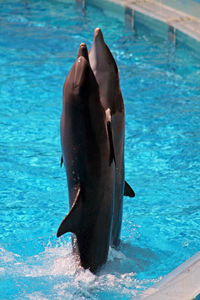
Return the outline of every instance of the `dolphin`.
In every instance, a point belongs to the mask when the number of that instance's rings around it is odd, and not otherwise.
[[[115,158],[112,133],[110,110],[105,111],[100,101],[98,85],[89,63],[87,47],[83,42],[79,49],[78,56],[65,81],[63,91],[63,105],[61,119],[61,133],[62,159],[66,169],[68,185],[70,210],[61,223],[57,232],[57,238],[67,232],[71,232],[75,235],[76,239],[73,246],[79,254],[82,267],[94,273],[106,262],[109,248],[112,224],[115,184],[115,175],[114,170]]]
[[[95,28],[93,43],[89,52],[89,59],[92,70],[99,85],[100,95],[100,99],[105,111],[110,108],[111,112],[111,121],[113,133],[113,140],[116,163],[115,174],[115,194],[114,211],[111,241],[111,246],[118,247],[120,240],[120,234],[122,221],[123,201],[123,195],[134,197],[135,193],[129,185],[124,179],[124,136],[125,128],[124,104],[121,91],[118,70],[116,63],[109,49],[104,40],[102,32],[100,28]]]

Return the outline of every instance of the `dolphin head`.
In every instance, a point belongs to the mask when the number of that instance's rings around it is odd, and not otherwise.
[[[77,58],[68,75],[65,82],[63,90],[63,103],[71,103],[74,105],[87,105],[91,99],[91,95],[98,93],[98,85],[97,83],[89,62],[88,52],[87,47],[85,43],[81,43],[79,49],[78,53]]]
[[[79,56],[76,60],[73,66],[71,74],[69,80],[73,91],[77,91],[79,93],[87,84],[89,73],[89,66],[90,68],[88,61],[83,56]]]
[[[85,43],[81,43],[79,47],[77,58],[72,68],[71,80],[73,81],[73,87],[76,91],[76,89],[81,90],[85,90],[86,87],[89,86],[90,78],[90,73],[92,72],[90,66],[87,47]]]

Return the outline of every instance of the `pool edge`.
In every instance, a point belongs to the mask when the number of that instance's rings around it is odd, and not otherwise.
[[[160,300],[158,299],[167,300],[179,300],[177,299],[186,300],[191,300],[195,298],[200,292],[200,251],[193,256],[187,260],[161,279],[161,281],[154,285],[150,288],[146,290],[140,295],[136,298],[132,298],[132,299],[143,300],[141,299],[150,300]]]
[[[114,2],[126,7],[128,7],[136,11],[155,19],[165,23],[170,26],[174,27],[175,29],[180,31],[200,42],[200,18],[191,15],[161,3],[154,0],[109,0],[110,2]]]
[[[160,2],[156,2],[156,0],[95,0],[95,2],[92,0],[84,0],[85,2],[96,6],[103,10],[108,15],[117,17],[120,21],[125,20],[127,23],[128,21],[134,30],[134,22],[139,19],[139,21],[150,29],[162,36],[167,36],[172,40],[176,42],[176,45],[180,42],[186,45],[197,53],[200,53],[200,18],[195,17],[165,5]],[[110,7],[112,3],[112,12]]]

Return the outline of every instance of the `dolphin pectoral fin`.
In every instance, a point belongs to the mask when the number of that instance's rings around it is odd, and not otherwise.
[[[125,181],[124,190],[124,195],[127,196],[131,197],[135,197],[135,193],[132,189],[130,185]]]
[[[61,157],[60,167],[62,167],[64,161],[63,158],[63,154]]]
[[[114,159],[115,164],[116,163],[115,156],[114,145],[113,140],[113,136],[111,122],[109,121],[108,120],[107,125],[108,134],[110,146],[110,165]]]
[[[106,110],[106,114],[107,128],[109,141],[110,147],[110,165],[114,159],[115,164],[116,163],[115,156],[114,146],[113,137],[112,127],[111,120],[111,110],[109,108]]]
[[[82,207],[81,200],[81,193],[80,188],[79,188],[76,194],[76,196],[72,206],[69,212],[63,220],[60,225],[57,232],[57,237],[59,237],[67,232],[71,232],[76,233],[79,228],[79,223],[80,225]]]

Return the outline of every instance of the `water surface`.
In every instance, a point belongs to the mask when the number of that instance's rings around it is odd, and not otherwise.
[[[199,113],[200,89],[200,64],[199,55],[184,45],[171,43],[167,37],[160,38],[141,24],[135,23],[135,32],[129,25],[88,4],[85,11],[73,1],[24,1],[16,0],[4,1],[0,0],[0,96],[0,261],[0,294],[2,299],[129,299],[148,287],[199,250],[200,220],[200,173],[200,117]],[[68,211],[68,195],[65,171],[59,167],[61,155],[59,125],[62,103],[62,89],[65,78],[75,60],[80,42],[85,42],[90,49],[94,27],[101,27],[106,41],[112,52],[118,65],[126,112],[125,164],[127,181],[134,187],[137,196],[133,199],[124,197],[124,212],[121,238],[122,242],[120,251],[111,250],[107,264],[97,276],[81,269],[76,260],[71,254],[70,234],[57,241],[56,232],[62,219]]]

